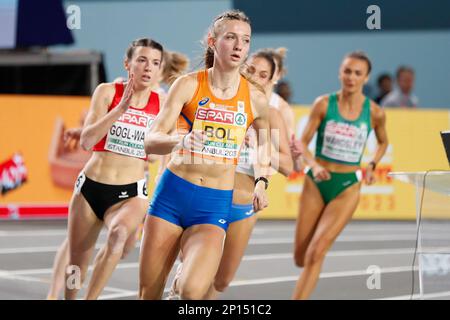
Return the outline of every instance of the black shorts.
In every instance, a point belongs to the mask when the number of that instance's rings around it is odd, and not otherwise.
[[[111,185],[97,182],[89,179],[82,171],[76,180],[74,193],[77,194],[81,193],[88,203],[98,219],[103,221],[106,210],[117,203],[134,197],[138,197],[147,200],[147,188],[145,178],[134,183],[122,185]]]

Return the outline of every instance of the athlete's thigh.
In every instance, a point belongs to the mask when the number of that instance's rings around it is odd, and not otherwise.
[[[323,199],[318,188],[311,178],[306,174],[303,189],[300,199],[300,206],[296,224],[295,244],[296,250],[299,250],[304,253],[312,238],[316,227],[325,206]]]
[[[313,241],[319,241],[321,240],[325,243],[331,245],[352,217],[358,205],[360,196],[360,183],[356,183],[345,190],[329,203],[325,208],[317,226]]]
[[[158,217],[149,215],[145,220],[144,227],[144,231],[140,251],[140,280],[143,285],[151,285],[165,280],[179,252],[180,241],[183,230],[180,226],[178,226]]]
[[[252,215],[254,216],[231,223],[228,228],[226,235],[224,248],[219,268],[217,273],[216,278],[233,276],[237,270],[247,247],[253,228],[257,220],[257,214]]]
[[[223,243],[225,235],[225,231],[221,228],[215,225],[209,224],[195,225],[186,229],[183,235],[181,243],[181,250],[183,258],[183,270],[179,280],[181,287],[188,284],[203,288],[205,292],[213,281],[217,271],[222,255]]]
[[[68,232],[69,248],[71,253],[88,251],[93,248],[103,225],[103,222],[98,219],[92,210],[90,206],[81,193],[75,193],[72,197],[69,207]]]
[[[108,230],[113,226],[121,225],[125,227],[128,233],[133,233],[142,221],[147,211],[148,205],[148,200],[137,197],[133,197],[120,203],[115,204],[105,212],[104,222]]]

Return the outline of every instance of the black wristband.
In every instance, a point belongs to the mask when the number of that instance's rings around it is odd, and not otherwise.
[[[258,177],[255,181],[255,185],[260,181],[264,181],[265,183],[265,190],[267,190],[269,182],[267,178],[260,176],[262,177]]]
[[[372,170],[375,170],[377,164],[373,161],[369,162],[370,165],[372,165]]]

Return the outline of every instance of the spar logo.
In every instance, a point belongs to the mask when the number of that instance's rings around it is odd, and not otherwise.
[[[128,113],[124,113],[118,120],[120,122],[131,124],[138,125],[138,126],[147,127],[147,124],[148,120],[147,116],[143,115],[132,114]]]
[[[197,108],[196,119],[201,120],[228,124],[242,126],[246,125],[247,119],[245,113],[236,113],[232,111],[204,108]]]
[[[237,125],[242,126],[246,124],[246,117],[245,115],[241,113],[237,113],[235,117],[235,122]]]
[[[207,104],[208,103],[210,99],[207,97],[203,97],[205,98],[201,98],[203,99],[199,101],[198,104],[199,106],[203,106]]]
[[[196,119],[200,120],[209,121],[228,124],[234,124],[234,112],[225,111],[223,110],[210,109],[202,108],[198,108],[197,111],[196,115]]]

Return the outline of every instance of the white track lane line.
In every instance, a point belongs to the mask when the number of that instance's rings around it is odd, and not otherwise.
[[[0,278],[1,278],[9,280],[18,280],[22,281],[31,282],[47,283],[49,282],[45,280],[40,278],[32,277],[23,275],[15,274],[12,272],[5,270],[0,270]]]
[[[399,226],[385,225],[387,226],[361,226],[349,224],[344,230],[343,232],[394,232],[403,231],[416,232],[417,228],[415,224]],[[274,231],[278,232],[285,231],[295,231],[295,224],[291,226],[269,227],[255,227],[253,231],[257,234],[263,234],[268,233]],[[438,225],[430,226],[422,223],[422,228],[424,227],[428,230],[447,232],[450,228],[450,226],[440,226]]]
[[[397,241],[415,241],[417,236],[413,235],[343,235],[337,238],[336,242],[374,242]],[[249,245],[274,244],[284,244],[293,243],[293,237],[286,238],[280,237],[278,238],[268,238],[252,239],[249,241]],[[442,236],[435,235],[425,238],[428,240],[450,240],[450,234],[443,234]]]
[[[286,282],[290,282],[297,281],[299,275],[292,275],[293,276],[263,278],[248,280],[236,280],[231,283],[229,287],[234,287],[256,285],[277,283]],[[368,275],[367,270],[353,270],[351,271],[332,272],[320,273],[320,279],[331,278],[349,277],[356,276],[364,276]],[[412,270],[411,266],[399,266],[401,267],[380,268],[381,273],[390,273],[407,272]],[[108,295],[110,299],[115,298],[121,298],[133,296],[137,295],[137,291],[129,294],[122,295],[118,294],[111,297],[113,295]],[[170,288],[166,288],[163,292],[167,292]],[[414,270],[416,271],[419,269],[415,266]],[[101,297],[105,298],[106,296]]]
[[[34,277],[19,275],[9,271],[4,270],[0,270],[0,278],[1,278],[9,280],[21,281],[30,282],[36,282],[49,285],[49,280]],[[103,290],[112,292],[114,293],[110,295],[112,296],[119,295],[127,295],[132,294],[136,295],[136,291],[127,290],[108,286],[103,289]],[[86,284],[82,287],[86,290]],[[79,300],[81,299],[83,298],[79,298]]]
[[[385,255],[411,254],[415,253],[413,248],[393,248],[391,249],[384,249],[362,250],[341,250],[331,251],[327,253],[326,257],[335,257],[358,256]],[[288,259],[293,259],[293,253],[281,253],[277,254],[270,254],[248,255],[243,257],[242,261],[256,261],[265,260]]]
[[[364,235],[352,236],[342,235],[335,242],[375,242],[398,241],[415,241],[416,237],[413,235],[391,235],[387,236],[383,235]],[[55,252],[58,250],[59,246],[43,246],[41,247],[30,247],[8,248],[0,248],[0,254],[36,253]],[[281,244],[293,244],[293,237],[287,237],[283,238],[272,238],[250,239],[249,245],[258,245]],[[450,234],[440,236],[435,235],[425,238],[428,240],[450,240]],[[97,244],[96,249],[100,248],[105,244]],[[139,247],[140,243],[136,242],[136,247]]]
[[[59,246],[41,246],[39,247],[29,247],[9,248],[0,248],[0,254],[10,254],[29,253],[41,253],[56,252],[59,248]],[[99,250],[105,244],[98,244],[94,247]]]
[[[327,255],[327,257],[335,257],[358,256],[385,255],[414,254],[414,248],[393,248],[391,249],[383,249],[361,250],[344,250],[330,251]],[[293,259],[293,254],[289,252],[288,253],[268,254],[245,255],[242,261],[257,261],[266,260],[289,259]],[[37,269],[30,269],[12,270],[4,271],[11,275],[24,276],[28,275],[51,274],[52,272],[52,268],[41,268]],[[121,263],[117,265],[116,269],[130,269],[139,267],[139,263]],[[91,265],[87,271],[92,271],[92,267]],[[176,261],[175,266],[180,262]]]
[[[242,286],[255,285],[295,281],[298,279],[298,275],[291,275],[293,276],[274,277],[246,280],[237,280],[232,282],[229,286]],[[368,274],[367,269],[356,270],[333,272],[325,272],[320,274],[320,279],[331,278],[349,277],[356,276],[363,276]],[[47,283],[48,281],[41,279],[22,275],[25,273],[18,271],[6,271],[2,270],[0,273],[0,277],[13,280],[17,280],[39,282]],[[110,287],[104,289],[115,292],[117,293],[101,296],[102,299],[109,299],[134,296],[137,295],[137,291],[128,290]],[[402,266],[398,267],[381,268],[380,273],[394,273],[411,271],[411,266]],[[414,271],[418,271],[418,267],[414,267]],[[164,292],[168,292],[169,288],[166,288]],[[128,264],[128,267],[132,267],[132,264]]]
[[[5,230],[0,231],[0,237],[38,237],[63,236],[67,236],[67,230],[65,229],[46,229],[42,230],[36,230],[26,231],[22,230],[18,231],[3,231]],[[106,230],[103,230],[100,232],[100,236],[108,234]]]
[[[16,231],[6,230],[0,230],[0,237],[29,237],[52,236],[63,236],[67,235],[67,231],[64,227],[64,229],[54,229],[32,230],[20,230]],[[413,232],[417,229],[415,225],[407,226],[397,226],[399,227],[391,226],[381,227],[361,226],[350,225],[345,228],[344,232],[350,231],[351,232],[356,232],[360,231],[364,232],[369,231],[380,232],[384,231],[389,232],[405,231],[409,231]],[[273,231],[295,231],[295,225],[290,226],[270,227],[255,227],[253,231],[256,234],[262,234],[267,233]],[[429,229],[446,231],[450,229],[450,225],[448,228],[439,226],[434,226]],[[102,230],[100,234],[107,234],[106,230]]]
[[[229,286],[239,286],[254,285],[274,283],[296,281],[300,275],[295,275],[293,276],[277,277],[256,279],[248,280],[241,280],[233,281]],[[342,271],[336,272],[325,272],[320,274],[320,279],[333,278],[347,277],[358,276],[364,276],[369,274],[366,269],[361,270]],[[411,266],[402,266],[398,267],[394,267],[382,268],[380,270],[381,273],[393,273],[411,271]],[[417,266],[413,270],[418,270]]]

